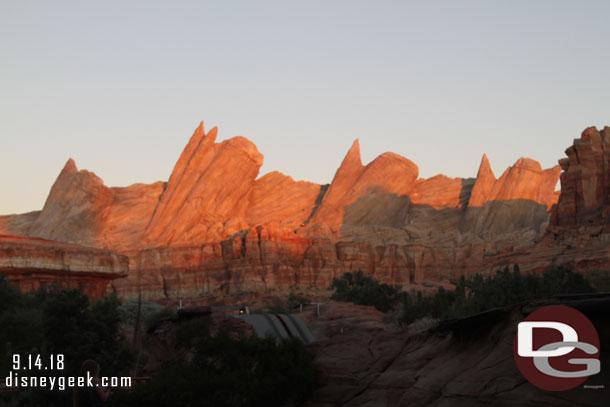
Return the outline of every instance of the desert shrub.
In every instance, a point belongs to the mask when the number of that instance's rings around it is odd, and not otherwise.
[[[487,277],[477,274],[468,280],[462,275],[453,294],[440,287],[434,296],[423,296],[420,291],[415,295],[403,294],[402,299],[403,311],[399,321],[402,324],[408,324],[420,318],[427,317],[438,319],[454,318],[488,310],[493,308],[506,306],[528,300],[532,300],[559,294],[590,293],[594,291],[592,286],[582,274],[563,267],[551,269],[541,274],[522,274],[516,264],[511,272],[507,267]]]
[[[610,270],[593,269],[585,271],[586,278],[594,289],[599,292],[610,292]]]
[[[0,276],[0,300],[4,304],[0,311],[0,326],[4,327],[0,332],[0,377],[4,378],[12,368],[12,355],[17,353],[23,355],[40,355],[47,365],[51,354],[64,354],[65,369],[61,371],[29,371],[30,376],[36,374],[71,376],[79,371],[81,363],[87,359],[96,359],[102,367],[102,374],[107,376],[124,374],[133,360],[133,354],[126,340],[122,337],[120,327],[119,300],[113,295],[90,302],[87,296],[77,290],[63,291],[39,292],[22,294]],[[15,393],[0,393],[0,404],[62,406],[70,402],[71,389],[60,392],[37,388],[21,390]]]
[[[386,284],[380,283],[369,276],[365,276],[362,270],[352,273],[344,273],[342,277],[338,279],[334,279],[329,289],[334,289],[335,291],[330,298],[337,301],[350,302],[360,305],[366,305],[373,306],[381,312],[387,312],[391,310],[397,302],[400,296],[398,291],[394,288]]]
[[[446,316],[448,311],[455,302],[455,293],[451,291],[447,291],[441,286],[435,294],[431,296],[424,296],[419,290],[416,295],[405,292],[401,294],[402,310],[401,323],[410,323],[421,318],[440,319]]]
[[[176,310],[153,302],[145,301],[141,301],[140,316],[143,325],[144,331],[146,331],[158,323],[163,318],[171,316],[176,314]],[[120,306],[119,310],[123,327],[134,327],[136,323],[136,319],[138,306],[138,300],[132,299],[123,302]]]
[[[311,299],[307,296],[301,293],[295,292],[294,288],[290,286],[290,292],[286,298],[275,298],[272,304],[268,306],[266,311],[270,313],[283,314],[288,314],[293,312],[295,308],[301,304],[311,304]]]
[[[241,337],[237,338],[222,330],[213,336],[201,329],[192,330],[196,325],[190,326],[180,333],[181,342],[195,348],[194,355],[191,361],[177,360],[164,364],[161,369],[149,382],[134,386],[132,392],[118,391],[109,401],[110,406],[167,406],[171,405],[190,406],[298,406],[306,401],[315,384],[317,373],[313,360],[313,354],[296,338],[279,341],[272,338]]]

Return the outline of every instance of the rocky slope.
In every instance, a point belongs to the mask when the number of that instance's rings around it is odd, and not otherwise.
[[[349,150],[329,187],[297,180],[277,172],[258,177],[263,157],[252,142],[240,136],[216,143],[217,128],[206,133],[202,123],[196,130],[178,160],[167,183],[138,184],[123,188],[109,188],[93,173],[78,169],[70,159],[57,179],[41,212],[0,217],[0,232],[70,242],[119,251],[130,258],[130,277],[112,284],[124,297],[134,296],[141,287],[145,298],[212,296],[254,291],[285,291],[293,284],[323,292],[333,278],[346,271],[362,269],[383,281],[403,286],[456,278],[460,275],[489,270],[506,260],[506,256],[532,248],[545,234],[551,211],[558,197],[554,190],[561,170],[559,166],[544,170],[533,160],[521,158],[496,179],[484,155],[476,179],[451,178],[441,175],[426,179],[418,178],[418,168],[412,161],[393,153],[384,153],[366,165],[362,165],[358,140]],[[561,203],[559,214],[567,211]]]
[[[551,392],[538,389],[522,377],[513,358],[513,343],[518,323],[539,306],[561,304],[579,309],[594,323],[600,336],[600,344],[610,340],[610,295],[602,294],[586,296],[564,296],[491,311],[456,320],[442,322],[439,326],[428,329],[421,322],[413,324],[406,329],[398,329],[390,323],[383,320],[383,315],[373,308],[332,302],[322,306],[319,318],[312,309],[301,314],[319,342],[310,345],[316,356],[315,361],[322,371],[321,387],[316,390],[307,406],[314,407],[343,406],[347,407],[442,406],[603,406],[607,405],[606,389],[591,390],[580,387],[564,392]],[[602,373],[590,377],[585,384],[591,386],[604,386],[610,376],[610,371],[602,369]],[[609,364],[608,355],[602,353],[601,365]]]

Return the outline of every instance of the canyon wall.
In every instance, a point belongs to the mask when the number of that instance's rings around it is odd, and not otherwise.
[[[0,235],[0,273],[14,283],[23,291],[29,291],[44,288],[59,287],[65,289],[78,288],[93,298],[105,295],[112,280],[127,277],[129,261],[126,256],[119,255],[109,250],[91,248],[54,241],[5,235]]]
[[[353,143],[329,186],[299,181],[278,172],[258,176],[264,158],[253,143],[240,136],[216,143],[217,128],[204,132],[203,122],[195,131],[178,160],[167,182],[116,188],[107,187],[94,173],[78,169],[70,159],[57,179],[41,212],[0,217],[0,233],[42,238],[113,250],[130,257],[130,275],[111,284],[123,297],[135,297],[140,290],[145,298],[217,297],[242,294],[287,292],[291,286],[323,295],[333,278],[347,271],[361,269],[378,279],[405,288],[456,280],[460,275],[491,271],[522,256],[535,268],[540,266],[529,253],[550,247],[547,228],[553,215],[551,228],[570,227],[596,211],[596,204],[608,204],[606,187],[581,186],[583,177],[592,177],[605,183],[598,152],[604,154],[603,131],[595,136],[584,136],[573,156],[585,150],[594,155],[585,164],[562,160],[562,184],[570,182],[575,186],[561,191],[561,199],[554,189],[561,172],[560,165],[545,170],[534,160],[521,158],[497,179],[484,155],[476,178],[462,179],[439,175],[426,179],[419,178],[418,165],[399,155],[387,152],[363,166],[358,139]],[[567,202],[585,188],[588,204],[575,212]],[[570,165],[579,165],[581,169],[565,171]]]

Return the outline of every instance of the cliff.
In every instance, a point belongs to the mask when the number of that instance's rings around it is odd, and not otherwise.
[[[77,245],[39,239],[4,235],[0,235],[0,273],[19,286],[21,290],[28,291],[53,286],[69,289],[79,288],[92,297],[98,297],[106,294],[111,280],[124,277],[128,274],[128,258],[107,250],[90,248]]]
[[[258,177],[263,157],[252,142],[242,137],[216,142],[218,128],[205,132],[202,122],[188,142],[166,183],[138,184],[123,188],[109,188],[93,173],[78,169],[70,159],[57,179],[41,212],[0,217],[0,232],[55,240],[120,251],[129,257],[131,273],[128,278],[113,282],[114,287],[125,297],[135,296],[140,286],[146,298],[201,296],[215,297],[238,293],[280,292],[296,285],[323,293],[334,278],[347,271],[361,269],[388,283],[404,286],[457,279],[459,275],[491,270],[508,256],[535,247],[545,234],[552,208],[558,197],[554,190],[561,170],[559,166],[544,170],[535,160],[521,158],[497,179],[491,170],[487,156],[483,157],[476,179],[450,178],[443,175],[421,180],[417,165],[396,153],[384,153],[366,165],[362,164],[358,139],[352,145],[328,187],[296,180],[277,171]]]

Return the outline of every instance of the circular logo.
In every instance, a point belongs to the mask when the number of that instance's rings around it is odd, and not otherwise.
[[[600,348],[598,335],[595,328],[588,318],[580,312],[568,306],[554,305],[540,308],[528,316],[523,322],[519,323],[517,332],[515,336],[513,349],[516,363],[523,376],[534,385],[544,390],[561,391],[572,389],[582,384],[590,376],[600,372],[599,352]]]

